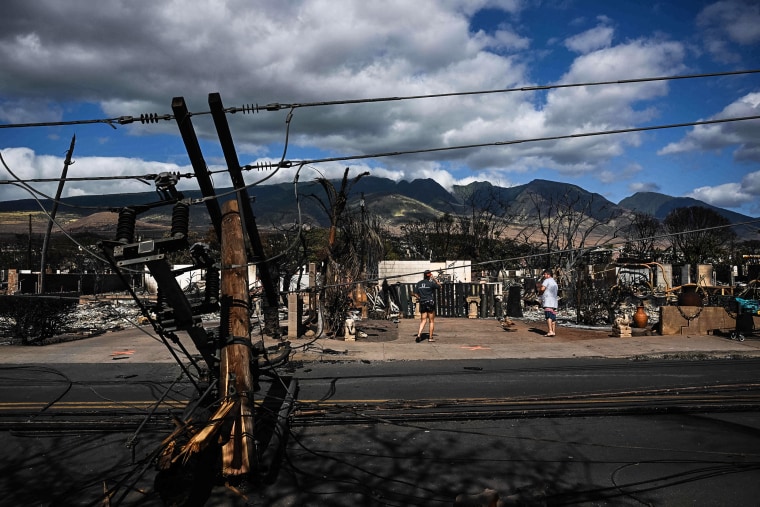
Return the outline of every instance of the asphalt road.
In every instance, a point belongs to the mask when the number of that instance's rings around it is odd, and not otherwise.
[[[489,487],[505,498],[533,505],[754,505],[760,494],[760,426],[757,373],[760,360],[642,361],[599,359],[506,360],[321,363],[292,363],[281,369],[283,375],[297,377],[299,388],[286,451],[275,481],[252,489],[215,486],[205,505],[316,506],[366,505],[370,506],[453,505],[458,494],[476,494]],[[174,364],[104,364],[0,365],[0,445],[4,446],[0,483],[0,505],[163,505],[152,484],[156,474],[150,460],[173,427],[169,414],[180,414],[193,389]],[[262,397],[270,385],[263,383]]]

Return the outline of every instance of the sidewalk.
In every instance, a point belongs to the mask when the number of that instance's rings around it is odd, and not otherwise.
[[[387,361],[531,358],[579,358],[583,357],[630,358],[660,357],[693,358],[760,357],[760,338],[748,337],[743,342],[732,340],[725,336],[705,335],[636,336],[629,338],[612,337],[611,329],[584,329],[559,325],[556,337],[544,337],[545,323],[519,320],[506,331],[495,319],[466,319],[437,317],[434,342],[414,342],[419,322],[412,319],[402,319],[397,324],[387,321],[360,321],[356,327],[368,336],[360,335],[355,341],[327,338],[298,338],[290,341],[294,351],[292,359],[303,361]],[[111,363],[175,363],[172,355],[148,326],[140,329],[127,329],[90,338],[43,346],[0,346],[0,364]],[[188,335],[180,333],[180,339],[191,354],[197,353]],[[265,346],[277,345],[277,341],[266,337]]]
[[[437,317],[434,343],[414,341],[420,322],[410,319],[400,320],[397,329],[397,336],[390,340],[377,339],[371,322],[361,322],[357,327],[369,335],[366,339],[358,338],[355,342],[335,340],[319,340],[300,357],[305,360],[309,357],[325,360],[343,359],[377,361],[466,359],[597,357],[624,358],[677,356],[690,357],[760,357],[760,339],[749,337],[743,343],[726,337],[711,335],[685,336],[638,336],[622,338],[612,336],[611,329],[587,329],[558,326],[556,337],[545,337],[545,323],[516,320],[509,331],[503,329],[498,321],[491,319],[462,319]],[[302,340],[293,340],[292,345],[297,348]],[[422,337],[426,337],[427,328]]]

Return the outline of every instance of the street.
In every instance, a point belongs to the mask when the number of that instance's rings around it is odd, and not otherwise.
[[[281,373],[298,379],[299,390],[284,457],[272,483],[249,489],[215,484],[205,505],[295,506],[300,505],[453,505],[458,494],[474,495],[490,487],[502,497],[534,505],[750,505],[760,493],[760,424],[756,377],[760,360],[644,361],[593,359],[373,362],[297,362],[286,365]],[[160,443],[174,428],[169,413],[180,413],[193,389],[174,364],[107,364],[3,365],[0,392],[3,456],[1,505],[163,505],[153,487],[155,470],[151,462]],[[108,504],[103,501],[104,490],[111,493]]]

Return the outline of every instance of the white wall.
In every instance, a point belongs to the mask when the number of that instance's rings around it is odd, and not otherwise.
[[[378,265],[378,277],[380,280],[387,279],[389,284],[398,283],[414,283],[422,279],[425,270],[430,269],[437,277],[439,269],[444,274],[451,276],[452,281],[461,282],[471,282],[471,261],[454,261],[437,262],[421,261],[397,261],[381,261]]]
[[[192,282],[197,283],[205,279],[205,269],[196,269],[179,275],[175,277],[180,287],[183,291],[187,289]],[[146,266],[144,276],[144,285],[149,294],[156,294],[157,290],[157,283]],[[248,275],[249,289],[261,284],[257,282],[256,265],[248,265]],[[177,270],[190,266],[188,265],[174,265],[171,270]]]

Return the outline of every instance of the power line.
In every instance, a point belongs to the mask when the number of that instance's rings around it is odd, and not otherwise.
[[[254,105],[244,106],[240,108],[227,108],[229,113],[246,112],[275,111],[286,108],[297,108],[384,102],[410,100],[492,94],[535,91],[591,86],[644,83],[649,82],[703,78],[760,73],[760,69],[750,69],[752,70],[729,71],[725,72],[653,77],[606,81],[531,86],[499,89],[431,94],[385,97],[342,100],[301,103],[272,103],[262,106]]]
[[[58,121],[30,123],[4,124],[0,124],[0,128],[17,128],[40,127],[66,126],[73,125],[102,124],[110,125],[113,129],[117,129],[116,124],[123,125],[130,124],[138,121],[143,124],[152,123],[157,123],[163,120],[170,120],[174,118],[173,115],[167,114],[161,115],[153,113],[142,114],[138,117],[128,116],[123,116],[111,118],[107,118],[80,120]]]
[[[353,99],[297,103],[282,103],[276,102],[265,105],[249,104],[238,107],[224,108],[226,114],[245,113],[275,112],[284,109],[289,109],[338,105],[365,104],[399,101],[466,96],[520,92],[541,91],[557,89],[593,86],[636,84],[661,81],[669,81],[753,74],[760,73],[760,69],[743,70],[708,73],[650,77],[629,79],[575,83],[530,86],[509,88],[430,94]],[[62,126],[94,124],[104,124],[116,129],[118,125],[125,125],[138,122],[142,124],[152,124],[176,119],[174,114],[145,113],[138,116],[125,115],[117,117],[82,120],[57,121],[30,123],[0,124],[0,129]],[[210,111],[190,113],[189,116],[211,114]]]
[[[760,120],[760,115],[736,117],[661,125],[623,129],[619,129],[553,136],[505,141],[500,141],[443,147],[378,153],[372,154],[304,160],[300,161],[290,161],[291,164],[315,164],[319,163],[377,158],[415,154],[471,149],[486,147],[507,146],[526,143],[569,139],[607,135],[677,128],[752,120]]]
[[[71,182],[79,181],[79,182],[123,180],[136,180],[153,181],[159,178],[161,174],[150,173],[152,174],[138,175],[125,175],[103,176],[75,177],[66,177],[64,181]],[[59,182],[61,178],[28,178],[30,179],[18,180],[0,180],[0,184],[13,184],[20,180],[28,183],[52,183]],[[171,173],[180,178],[193,178],[196,176],[192,173]]]
[[[472,144],[377,153],[316,159],[296,160],[282,160],[278,162],[252,164],[241,166],[242,170],[253,170],[289,168],[296,166],[331,162],[357,160],[436,152],[461,150],[488,147],[507,146],[527,143],[570,139],[668,129],[755,120],[760,119],[760,115],[725,118],[640,127],[625,129],[618,129],[552,136]],[[97,176],[71,178],[67,177],[65,181],[100,181],[133,179],[138,180],[155,180],[159,175],[155,174],[145,175]],[[0,180],[0,184],[15,184],[22,181],[27,183],[36,182],[52,183],[59,182],[61,178],[31,178],[33,179]],[[178,177],[187,178],[195,178],[193,173],[175,173]],[[215,171],[207,171],[211,174],[226,173],[226,169]],[[269,178],[267,178],[248,186],[254,186]]]

